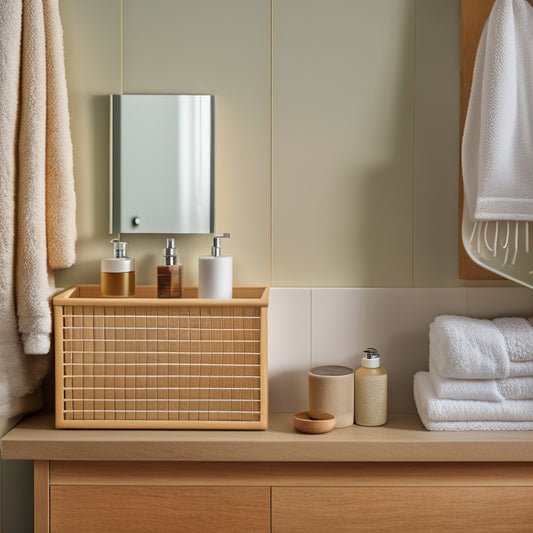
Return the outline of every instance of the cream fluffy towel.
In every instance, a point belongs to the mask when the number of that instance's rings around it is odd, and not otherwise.
[[[20,101],[20,124],[18,154],[19,171],[17,193],[17,223],[15,240],[17,253],[16,274],[16,286],[18,323],[25,351],[29,354],[45,354],[50,350],[51,318],[49,300],[53,287],[47,264],[45,210],[46,93],[46,71],[44,19],[42,0],[24,0],[23,5],[22,32],[22,59]]]
[[[57,0],[47,0],[43,6],[43,0],[24,0],[22,26],[22,57],[20,99],[19,163],[16,244],[17,252],[16,285],[18,324],[25,352],[29,354],[46,354],[50,349],[51,317],[49,299],[54,287],[50,268],[67,267],[74,262],[75,230],[75,203],[72,170],[72,148],[70,138],[63,52],[61,44],[62,35]]]
[[[0,9],[0,166],[0,417],[11,417],[39,409],[42,404],[40,387],[49,365],[49,357],[51,318],[48,299],[52,286],[47,265],[45,199],[47,184],[45,172],[46,155],[53,140],[45,147],[47,60],[45,55],[46,43],[45,20],[42,2],[35,0],[3,0]],[[66,226],[75,227],[74,205],[69,202],[69,208],[64,218],[58,210],[56,215]],[[73,260],[75,241],[72,232],[64,243],[67,253],[62,255]],[[59,16],[56,0],[45,0],[48,19]],[[63,129],[65,125],[66,101],[55,100],[65,106],[61,108],[62,119],[55,122]],[[57,66],[63,61],[62,56],[54,58]],[[60,148],[53,157],[62,158]],[[18,328],[23,335],[24,347],[18,332]],[[67,189],[74,190],[70,175],[70,185]],[[57,29],[58,17],[53,24]],[[67,157],[67,167],[71,164]]]
[[[75,215],[76,203],[74,186],[72,145],[70,133],[67,90],[64,64],[63,35],[57,0],[44,2],[44,21],[46,44],[47,116],[46,139],[46,217],[48,265],[52,269],[72,267],[75,261],[76,223]]]
[[[496,0],[481,36],[475,62],[472,85],[462,143],[462,163],[465,198],[472,220],[485,221],[495,220],[512,221],[533,221],[533,108],[531,104],[533,93],[533,10],[526,0]]]
[[[25,355],[17,329],[17,319],[15,309],[15,210],[16,156],[18,116],[19,76],[21,53],[20,41],[22,26],[22,5],[20,0],[5,0],[0,11],[0,38],[2,54],[0,62],[0,131],[2,138],[0,145],[0,345],[0,417],[10,417],[36,410],[41,407],[40,384],[48,368],[48,358],[43,355]]]

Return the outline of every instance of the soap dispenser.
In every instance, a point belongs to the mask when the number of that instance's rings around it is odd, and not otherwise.
[[[163,251],[163,265],[157,266],[157,298],[180,298],[182,289],[182,265],[180,264],[178,251],[175,247],[175,242],[173,238],[167,238],[166,243],[166,247]]]
[[[387,420],[387,374],[384,368],[380,366],[380,356],[376,349],[372,348],[366,348],[361,363],[361,367],[355,371],[355,423],[364,426],[377,426],[385,424]]]
[[[114,258],[101,259],[101,292],[103,297],[127,297],[133,295],[135,291],[135,260],[126,256],[126,250],[127,242],[120,240],[120,234],[117,239],[110,241],[113,245],[114,251]]]
[[[233,260],[232,256],[225,256],[221,255],[221,239],[230,237],[230,233],[226,233],[219,235],[215,235],[210,256],[201,256],[199,259],[199,278],[198,297],[201,299],[231,299],[233,290]]]

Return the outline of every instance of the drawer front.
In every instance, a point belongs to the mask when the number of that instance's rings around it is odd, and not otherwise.
[[[195,531],[216,531],[255,532],[270,531],[270,489],[266,487],[218,487],[128,486],[51,486],[50,491],[50,532],[55,533],[79,532],[96,533],[111,532],[115,533]]]
[[[454,487],[387,487],[375,488],[333,487],[303,487],[295,488],[275,487],[272,491],[272,532],[299,531],[348,531],[414,533],[467,531],[471,533],[502,532],[524,532],[533,530],[533,487]]]

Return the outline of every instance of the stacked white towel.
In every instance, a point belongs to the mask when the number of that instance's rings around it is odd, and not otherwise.
[[[414,381],[414,397],[421,420],[426,428],[432,430],[476,430],[509,429],[533,430],[533,326],[528,320],[518,317],[507,317],[490,320],[451,315],[443,315],[436,318],[429,328],[430,353],[429,360],[429,372],[417,372]]]

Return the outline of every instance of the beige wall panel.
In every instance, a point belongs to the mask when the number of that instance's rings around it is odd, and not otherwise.
[[[414,221],[414,285],[419,287],[436,286],[460,286],[457,273],[458,233],[459,134],[460,0],[418,0],[416,8],[415,142]]]
[[[74,156],[74,169],[77,204],[77,225],[78,237],[76,266],[63,271],[56,271],[56,285],[61,288],[85,282],[99,282],[99,258],[110,255],[108,228],[109,176],[108,94],[120,91],[121,69],[121,0],[60,0],[60,10],[64,34],[65,61]]]
[[[124,93],[203,93],[216,95],[216,232],[231,232],[231,240],[223,242],[223,253],[234,256],[234,284],[268,284],[270,280],[270,77],[271,25],[269,0],[186,0],[166,1],[124,0]],[[186,284],[197,284],[198,255],[210,254],[212,240],[208,235],[195,236],[177,236],[177,244],[181,252]],[[164,236],[131,236],[131,251],[144,259],[142,276],[144,280],[159,260]]]
[[[382,0],[375,2],[356,0],[274,0],[273,61],[273,133],[274,143],[273,174],[273,284],[279,286],[406,286],[411,284],[413,88],[414,49],[414,0]]]

